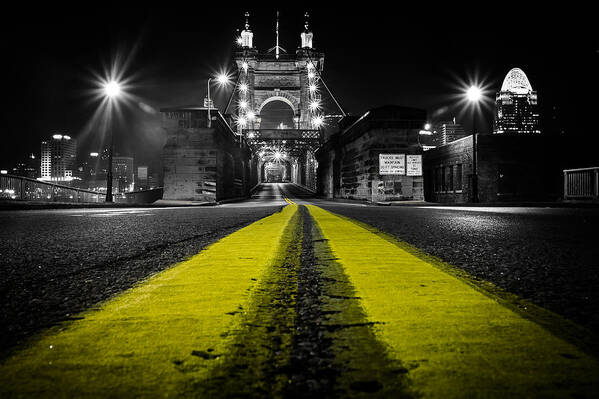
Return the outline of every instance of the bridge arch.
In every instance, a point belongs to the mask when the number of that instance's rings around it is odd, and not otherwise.
[[[281,101],[289,105],[293,109],[294,114],[298,115],[299,105],[299,101],[294,97],[286,93],[282,92],[278,92],[268,97],[260,104],[258,108],[257,113],[259,115],[264,107],[266,105],[271,102],[276,101]]]

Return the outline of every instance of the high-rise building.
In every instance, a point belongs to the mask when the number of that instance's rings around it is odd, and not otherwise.
[[[454,117],[452,121],[443,121],[436,124],[433,130],[433,144],[437,146],[446,144],[457,140],[467,136],[467,135],[462,125],[457,123]]]
[[[134,157],[118,156],[113,156],[113,182],[116,180],[116,185],[119,193],[130,192],[134,190]],[[113,187],[115,186],[113,183]]]
[[[58,134],[54,134],[50,140],[41,141],[41,161],[40,180],[62,183],[66,183],[73,180],[73,169],[75,168],[76,154],[76,141],[67,135]]]
[[[537,94],[533,89],[525,73],[520,68],[514,68],[509,71],[504,80],[501,89],[496,96],[496,100],[494,130],[494,134],[531,133],[540,133]]]

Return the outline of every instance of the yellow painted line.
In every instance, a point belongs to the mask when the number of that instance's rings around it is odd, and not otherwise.
[[[282,211],[260,220],[216,242],[192,258],[158,274],[100,306],[97,310],[88,311],[80,315],[83,319],[49,330],[33,340],[29,346],[16,353],[0,365],[0,397],[47,397],[51,398],[92,397],[176,397],[189,392],[193,384],[206,378],[211,370],[222,361],[232,334],[238,329],[242,316],[239,311],[247,309],[251,293],[282,250],[279,244],[288,224],[297,210],[297,206],[287,206]]]
[[[288,203],[292,205],[296,205],[296,203],[288,198],[286,197],[283,199]]]
[[[597,360],[499,303],[496,299],[474,288],[466,282],[409,253],[379,234],[317,207],[308,205],[309,210],[355,289],[369,320],[376,323],[375,334],[388,348],[389,356],[400,361],[409,371],[412,389],[425,398],[451,398],[594,397],[599,391],[599,365]]]

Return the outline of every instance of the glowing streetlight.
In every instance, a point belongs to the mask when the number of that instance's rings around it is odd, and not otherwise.
[[[211,117],[210,113],[211,107],[210,89],[210,84],[214,77],[210,77],[207,82],[207,99],[206,103],[207,109],[207,117],[208,115],[207,126],[209,128],[211,128]],[[225,85],[229,83],[230,82],[229,77],[225,74],[221,73],[215,78],[214,79],[221,85]]]
[[[477,103],[482,97],[482,91],[479,87],[475,86],[471,86],[466,92],[466,96],[469,102]]]
[[[109,122],[109,149],[108,156],[107,179],[105,202],[113,202],[113,195],[112,191],[113,185],[113,163],[114,141],[114,135],[112,125],[112,119]],[[122,94],[122,88],[120,83],[114,80],[110,80],[105,82],[102,86],[104,96],[110,101],[116,101]]]
[[[478,202],[478,187],[477,164],[477,148],[476,125],[476,111],[478,107],[478,104],[481,100],[483,96],[483,92],[481,88],[475,85],[471,85],[467,90],[465,94],[468,101],[469,101],[474,105],[473,109],[472,132],[472,151],[473,155],[472,168],[472,202],[474,203]]]
[[[106,97],[110,98],[110,99],[118,97],[121,93],[121,87],[119,83],[113,80],[112,81],[106,82],[103,86],[104,93]]]

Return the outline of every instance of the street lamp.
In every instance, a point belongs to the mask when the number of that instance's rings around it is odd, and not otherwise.
[[[113,182],[113,157],[114,143],[113,139],[112,116],[112,109],[109,114],[110,118],[108,122],[109,138],[108,168],[107,173],[107,188],[105,202],[113,202],[112,184]],[[109,102],[109,106],[112,106],[114,101],[118,99],[121,94],[121,85],[116,81],[112,80],[107,82],[103,85],[103,91],[105,96]]]
[[[207,114],[208,118],[207,125],[208,128],[211,128],[211,117],[210,113],[211,107],[210,89],[210,84],[213,79],[215,79],[219,84],[220,85],[224,85],[228,84],[230,80],[228,76],[222,73],[215,78],[211,77],[210,77],[207,82],[207,106],[208,110]]]
[[[466,97],[469,102],[473,105],[472,110],[473,119],[472,122],[472,137],[473,135],[472,144],[473,161],[472,172],[472,202],[474,203],[478,202],[478,186],[477,163],[477,149],[476,126],[476,111],[478,107],[478,104],[481,99],[483,94],[482,89],[474,85],[467,89],[466,93]]]

